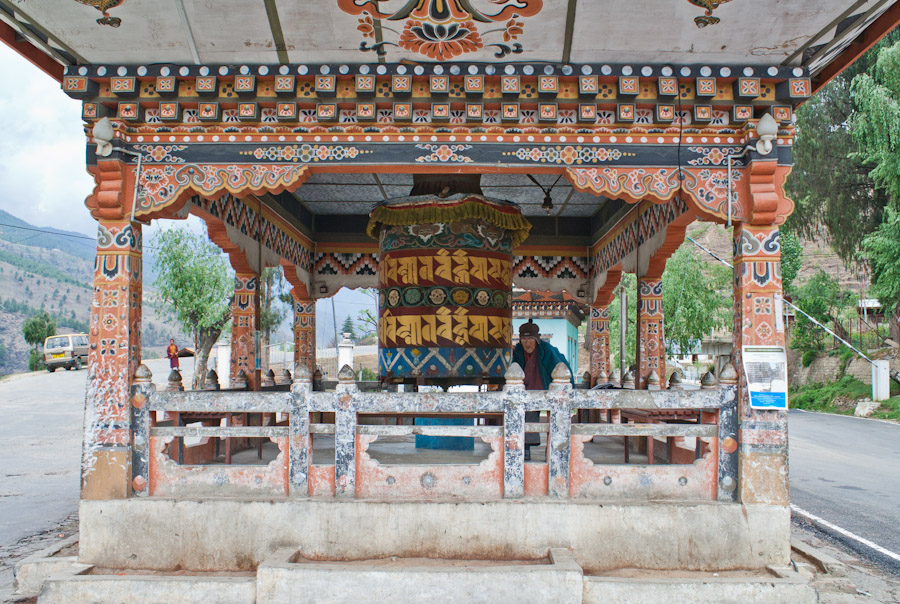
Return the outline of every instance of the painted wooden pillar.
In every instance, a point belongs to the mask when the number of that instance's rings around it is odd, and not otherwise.
[[[296,290],[292,290],[294,305],[293,334],[294,340],[294,363],[295,369],[302,364],[308,367],[311,375],[316,371],[316,341],[315,300],[297,297]]]
[[[762,503],[785,506],[789,503],[787,440],[787,415],[785,411],[751,409],[741,360],[742,346],[755,345],[785,346],[784,332],[776,324],[776,299],[782,292],[779,233],[776,226],[737,225],[734,230],[734,333],[733,364],[739,375],[740,461],[740,500],[744,503]]]
[[[82,466],[82,499],[115,499],[128,497],[131,493],[131,387],[133,378],[141,360],[142,245],[140,224],[123,221],[101,221],[99,225],[89,332],[90,342],[84,424],[84,440]]]
[[[647,378],[654,370],[660,379],[661,386],[665,387],[666,354],[664,337],[662,285],[662,279],[638,278],[637,295],[637,370],[635,378],[636,389],[647,389]]]
[[[257,274],[245,274],[237,273],[235,281],[235,292],[233,308],[232,343],[230,370],[230,380],[233,384],[239,372],[243,370],[248,378],[248,390],[257,390],[260,383],[260,372],[256,370],[256,333],[259,323],[259,283]]]
[[[609,376],[611,371],[610,359],[609,306],[590,306],[590,322],[589,326],[591,347],[590,356],[590,370],[592,385],[596,385],[598,376],[603,371]]]

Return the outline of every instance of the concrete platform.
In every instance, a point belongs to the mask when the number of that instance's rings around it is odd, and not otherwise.
[[[763,569],[768,565],[789,565],[790,512],[786,507],[712,502],[680,503],[604,503],[546,499],[496,500],[480,502],[409,502],[339,499],[267,499],[263,500],[134,498],[126,500],[80,502],[80,562],[104,567],[160,570],[223,571],[254,570],[277,549],[294,546],[313,559],[346,560],[389,557],[504,560],[542,559],[551,548],[571,548],[580,564],[591,572],[630,567],[649,569],[715,571],[738,569]]]

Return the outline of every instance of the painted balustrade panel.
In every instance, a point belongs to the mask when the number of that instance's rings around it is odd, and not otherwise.
[[[732,501],[738,478],[736,457],[736,387],[696,391],[559,390],[474,393],[400,393],[358,392],[353,384],[340,384],[337,392],[313,392],[295,383],[293,393],[205,392],[148,393],[149,421],[135,424],[135,442],[149,442],[149,461],[146,473],[150,495],[179,497],[209,495],[373,498],[406,500],[519,498],[525,496],[570,497],[597,500],[646,499]],[[376,439],[416,434],[475,437],[490,445],[487,458],[471,464],[380,464],[368,451]],[[266,466],[181,466],[167,456],[166,446],[172,439],[185,436],[269,438],[279,446],[277,458]],[[681,447],[689,460],[660,465],[595,463],[584,455],[584,446],[596,436],[622,438],[695,439],[697,455]],[[278,413],[288,418],[287,425],[223,427],[154,426],[155,410],[173,413]],[[503,426],[396,426],[359,424],[359,414],[429,415],[434,414],[503,414]],[[616,421],[621,421],[621,409],[652,418],[643,423],[582,424],[571,421],[577,409],[610,410]],[[545,432],[546,458],[544,462],[524,463],[524,432]],[[334,434],[334,463],[313,464],[313,434]],[[658,418],[689,411],[700,420],[694,424],[670,424]],[[525,424],[524,411],[546,411],[549,423]],[[310,423],[310,414],[334,413],[334,424]]]

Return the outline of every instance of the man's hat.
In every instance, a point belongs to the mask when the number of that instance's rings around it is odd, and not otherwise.
[[[533,322],[533,319],[529,319],[527,323],[521,324],[519,328],[519,337],[531,337],[535,338],[539,337],[539,329],[538,325]]]

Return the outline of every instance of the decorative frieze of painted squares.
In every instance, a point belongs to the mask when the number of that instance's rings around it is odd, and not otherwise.
[[[181,117],[181,108],[178,102],[161,102],[159,105],[159,117],[161,121],[180,121]]]
[[[579,94],[587,96],[595,96],[599,91],[599,82],[597,76],[579,76]]]
[[[297,104],[288,102],[279,102],[276,106],[276,117],[278,121],[297,121]]]
[[[556,103],[541,103],[539,106],[539,121],[544,122],[557,122],[558,110]]]
[[[115,77],[110,79],[110,92],[118,96],[127,96],[134,95],[137,91],[136,78],[130,77]]]
[[[735,84],[735,95],[741,97],[750,97],[754,98],[760,96],[760,80],[757,78],[739,78]]]
[[[97,84],[85,77],[67,76],[63,78],[63,89],[65,93],[75,98],[79,98],[96,95],[99,88]]]
[[[294,94],[296,83],[295,77],[291,75],[280,75],[275,77],[274,87],[275,93],[279,95],[290,95]]]
[[[373,121],[376,117],[376,107],[375,103],[359,103],[357,106],[357,119],[360,121]]]
[[[217,93],[216,77],[210,76],[205,77],[197,77],[195,83],[195,90],[200,95],[213,95]]]
[[[315,87],[316,93],[320,96],[334,96],[336,93],[336,78],[332,75],[317,75],[315,78]]]
[[[775,120],[779,122],[785,123],[789,123],[792,119],[792,111],[790,106],[774,106],[771,110],[772,115]]]
[[[117,113],[117,118],[128,121],[137,121],[143,118],[142,114],[140,104],[136,102],[124,102],[118,104]]]
[[[776,85],[776,94],[778,99],[803,99],[811,96],[811,82],[809,78],[793,78]]]
[[[479,95],[483,94],[485,87],[485,83],[484,76],[478,75],[466,75],[464,82],[464,87],[466,95]]]
[[[700,122],[709,122],[712,118],[712,107],[708,105],[694,105],[694,120]]]
[[[235,77],[233,89],[239,95],[251,95],[255,94],[256,86],[256,80],[255,76],[244,75],[240,75]]]
[[[394,95],[409,95],[412,91],[412,77],[408,75],[394,75],[392,78],[392,91]]]
[[[393,116],[396,121],[410,121],[412,118],[412,107],[411,103],[395,103],[393,109]]]
[[[238,103],[238,116],[241,121],[249,121],[256,120],[258,115],[258,105],[255,103]]]
[[[483,105],[479,103],[468,103],[466,106],[466,116],[469,121],[481,121],[483,118]]]
[[[675,105],[667,105],[657,104],[656,107],[656,118],[658,122],[668,123],[673,121],[675,116]]]
[[[596,105],[592,104],[579,104],[579,110],[578,121],[585,123],[595,123],[597,114]]]
[[[676,96],[678,92],[678,83],[676,78],[670,77],[662,77],[658,79],[657,86],[659,96],[668,97]]]
[[[635,117],[635,108],[634,104],[619,104],[617,107],[617,117],[618,121],[625,122],[633,122]]]
[[[558,94],[559,89],[559,85],[557,76],[541,75],[538,79],[538,95],[551,96]]]
[[[338,115],[337,104],[326,104],[322,103],[317,105],[316,110],[316,116],[319,121],[335,121]]]
[[[717,87],[715,78],[707,78],[701,77],[696,79],[696,95],[699,97],[712,97],[716,95]]]
[[[501,109],[502,114],[501,117],[502,121],[511,122],[518,122],[520,112],[518,103],[503,103]]]
[[[354,82],[357,95],[364,96],[374,95],[376,91],[376,79],[374,75],[367,74],[365,75],[356,75]]]
[[[619,94],[626,95],[637,95],[639,92],[639,79],[636,77],[619,77]]]
[[[449,76],[443,75],[432,75],[430,78],[430,92],[434,95],[445,95],[449,93],[450,89],[450,83]]]
[[[198,103],[198,118],[202,121],[216,121],[219,116],[219,107],[218,103],[213,103]]]
[[[753,116],[753,110],[752,106],[744,105],[736,105],[733,109],[733,118],[735,122],[744,122],[751,119]]]
[[[448,121],[450,117],[450,107],[449,103],[437,103],[432,105],[432,116],[434,121]]]
[[[87,120],[93,120],[102,117],[100,114],[100,108],[99,104],[94,102],[90,103],[85,102],[87,103],[83,103],[82,110],[82,119]]]
[[[505,95],[519,95],[521,92],[521,84],[520,77],[514,75],[512,76],[502,76],[501,81],[501,92]]]

